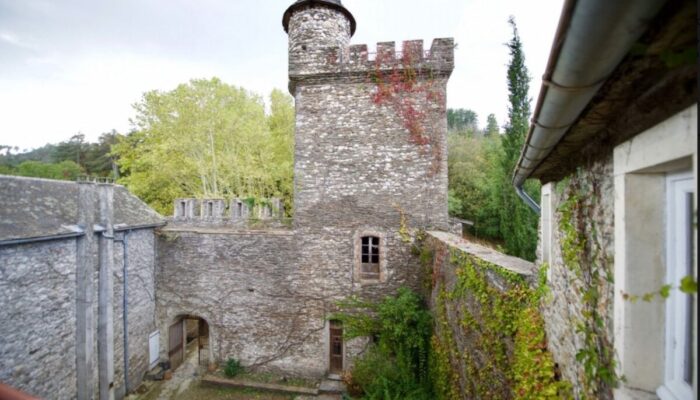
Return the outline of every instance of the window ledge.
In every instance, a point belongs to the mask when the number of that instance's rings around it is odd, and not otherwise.
[[[631,388],[627,387],[623,387],[613,390],[614,398],[616,400],[659,400],[659,398],[656,394],[649,392],[641,390]]]

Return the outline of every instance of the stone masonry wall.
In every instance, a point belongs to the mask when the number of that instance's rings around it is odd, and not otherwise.
[[[128,286],[128,327],[129,357],[129,389],[133,390],[138,387],[149,368],[149,334],[157,329],[155,314],[155,236],[152,229],[142,229],[131,231],[128,235],[128,268],[127,272]],[[114,317],[114,347],[115,383],[117,398],[121,397],[124,392],[124,353],[123,330],[123,274],[124,250],[123,243],[116,242],[114,248],[114,293],[113,297]],[[124,232],[116,233],[118,239],[123,238]]]
[[[413,143],[399,116],[392,107],[373,103],[372,98],[373,85],[366,84],[323,84],[298,87],[296,99],[295,185],[295,222],[297,227],[317,227],[368,224],[386,225],[396,215],[399,208],[407,215],[409,225],[447,229],[447,200],[446,121],[443,111],[430,109],[427,101],[425,106],[430,111],[425,117],[425,125],[433,129],[429,134],[437,136],[436,146],[440,146],[442,154],[437,172],[433,169],[434,155],[430,146]],[[436,83],[443,95],[446,79]]]
[[[353,294],[378,300],[392,293],[400,286],[416,287],[420,274],[420,267],[397,232],[386,228],[382,230],[385,256],[389,266],[383,276],[384,282],[363,282],[356,276],[354,228],[328,228],[320,230],[294,230],[286,229],[262,231],[190,228],[181,225],[164,227],[158,239],[157,302],[163,357],[167,359],[166,334],[168,326],[184,315],[204,318],[210,325],[212,356],[220,362],[234,356],[248,366],[305,376],[321,376],[328,370],[328,330],[326,320],[335,309],[336,302]],[[350,365],[353,354],[362,351],[362,345],[347,344],[346,367]],[[397,212],[393,219],[400,219]]]
[[[398,209],[403,212],[407,224],[417,227],[447,229],[446,84],[454,65],[453,39],[435,39],[427,55],[423,50],[423,41],[404,41],[401,55],[395,53],[394,42],[378,43],[375,59],[370,61],[367,45],[349,45],[350,35],[349,21],[342,12],[323,6],[310,6],[292,12],[289,21],[289,68],[290,90],[295,99],[295,166],[294,209],[295,227],[313,231],[332,227],[343,228],[347,226],[386,226]],[[381,102],[381,91],[388,88],[394,89],[392,101]]]
[[[558,182],[550,195],[552,212],[550,249],[551,259],[549,267],[548,282],[551,294],[543,306],[549,348],[565,379],[573,383],[577,397],[585,397],[585,393],[598,398],[611,398],[612,394],[608,388],[595,388],[586,383],[587,377],[582,363],[576,360],[576,354],[587,346],[578,326],[591,318],[583,315],[584,303],[583,296],[587,287],[581,279],[591,267],[601,272],[601,277],[595,284],[600,297],[596,309],[602,317],[601,342],[607,344],[606,349],[613,354],[612,332],[613,282],[606,279],[612,276],[614,249],[614,203],[614,189],[611,154],[601,160],[591,163],[563,181]],[[579,219],[569,219],[586,243],[583,253],[584,257],[579,257],[584,273],[580,275],[564,262],[563,251],[572,249],[563,240],[567,233],[561,229],[562,217],[562,207],[568,200],[578,207]],[[543,239],[541,228],[538,252],[538,264],[542,264]],[[578,200],[571,198],[578,195]]]
[[[293,232],[286,230],[260,232],[250,231],[230,231],[174,230],[167,228],[161,231],[158,242],[157,299],[163,358],[167,359],[167,328],[180,317],[186,315],[203,318],[210,325],[210,346],[214,359],[220,362],[234,356],[246,365],[319,374],[324,372],[323,357],[318,355],[324,347],[308,345],[322,342],[325,310],[328,301],[321,295],[315,295],[317,278],[311,268],[299,268],[297,242]]]
[[[70,239],[0,247],[0,322],[0,382],[6,383],[37,397],[56,399],[70,399],[76,397],[75,344],[76,317],[75,312],[76,296],[75,266],[76,254],[76,240]]]
[[[314,7],[296,11],[290,19],[288,28],[289,38],[289,70],[298,73],[306,73],[318,71],[326,64],[328,53],[334,49],[346,49],[350,40],[350,22],[339,10],[323,7]]]

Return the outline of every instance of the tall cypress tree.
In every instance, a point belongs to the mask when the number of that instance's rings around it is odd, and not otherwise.
[[[501,166],[503,170],[502,195],[503,205],[501,209],[500,229],[504,239],[506,252],[513,255],[530,260],[534,260],[537,240],[537,215],[524,204],[515,192],[511,184],[511,178],[528,130],[530,115],[530,99],[528,95],[530,78],[525,63],[525,58],[514,17],[510,16],[508,23],[512,26],[513,36],[507,44],[510,54],[508,70],[509,106],[508,113],[509,119],[505,128],[505,135],[502,140],[503,152],[501,162]],[[538,182],[527,182],[526,191],[538,202],[540,194],[540,187]]]

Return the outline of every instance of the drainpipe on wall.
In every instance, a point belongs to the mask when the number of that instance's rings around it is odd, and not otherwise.
[[[122,239],[116,239],[113,241],[122,243],[123,249],[123,337],[124,359],[124,385],[125,395],[129,394],[129,362],[128,339],[128,237],[131,231],[130,229],[122,233]]]
[[[114,350],[113,309],[113,236],[114,232],[112,223],[113,217],[113,185],[100,183],[98,187],[99,221],[102,232],[98,240],[98,267],[99,271],[98,286],[98,339],[97,343],[98,353],[99,400],[114,400]]]
[[[649,23],[664,4],[666,0],[621,0],[617,1],[601,0],[566,0],[562,10],[532,122],[522,151],[513,174],[512,182],[517,193],[529,207],[539,214],[540,206],[522,190],[524,183],[576,122],[593,97],[627,54],[634,43],[644,33]]]

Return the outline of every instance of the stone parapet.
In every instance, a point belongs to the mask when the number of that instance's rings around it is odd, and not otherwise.
[[[374,52],[370,52],[367,44],[351,45],[347,47],[335,46],[310,49],[301,54],[290,54],[289,65],[289,90],[294,95],[296,86],[300,82],[316,84],[333,83],[350,83],[370,81],[374,73],[398,70],[402,71],[411,70],[415,71],[419,78],[428,79],[449,77],[454,67],[454,38],[436,38],[432,42],[429,50],[425,51],[423,40],[415,40],[403,41],[400,51],[396,51],[395,42],[378,42]]]
[[[210,225],[218,226],[239,225],[244,226],[252,222],[275,220],[280,221],[285,220],[283,202],[278,198],[264,199],[260,201],[249,201],[248,199],[234,198],[230,200],[218,199],[179,198],[174,201],[174,215],[167,219],[171,222],[203,226]]]

